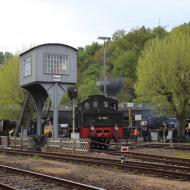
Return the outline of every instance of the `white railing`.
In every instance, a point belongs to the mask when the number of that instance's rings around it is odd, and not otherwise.
[[[62,139],[55,140],[51,139],[48,139],[48,142],[46,148],[47,150],[60,151],[64,150],[75,151],[80,151],[85,152],[89,151],[90,143],[89,139],[73,139],[66,138]]]
[[[9,147],[17,149],[23,149],[29,147],[32,139],[31,137],[22,137],[24,138],[18,137],[9,137]]]
[[[7,148],[9,143],[8,140],[8,136],[0,136],[0,148]]]
[[[78,151],[85,152],[89,151],[90,147],[90,143],[89,139],[78,139],[62,138],[55,140],[49,138],[47,141],[47,146],[46,144],[43,148],[44,151],[61,151],[65,150],[72,151]],[[33,139],[32,141],[32,137],[27,137],[23,138],[19,137],[10,137],[9,139],[9,143],[8,142],[8,138],[6,138],[7,140],[7,145],[9,144],[9,147],[17,149],[22,149],[29,148]],[[5,142],[4,144],[6,144]]]

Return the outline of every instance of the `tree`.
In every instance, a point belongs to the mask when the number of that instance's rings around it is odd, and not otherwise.
[[[97,51],[99,54],[99,51],[101,47],[98,43],[92,43],[92,44],[87,46],[84,48],[78,48],[78,85],[77,83],[79,94],[78,99],[81,100],[86,98],[90,95],[99,93],[98,89],[96,86],[96,81],[99,77],[101,74],[101,66],[99,63],[99,56],[97,56]]]
[[[19,87],[19,61],[18,56],[15,56],[7,60],[6,64],[1,65],[0,70],[0,117],[2,119],[13,120],[17,120],[20,110],[20,105],[21,107],[23,101],[24,93],[23,89]]]
[[[164,38],[162,39],[157,38],[148,43],[145,48],[142,55],[139,60],[137,70],[137,81],[135,89],[138,96],[141,100],[147,101],[153,104],[158,104],[162,111],[163,111],[176,116],[180,123],[180,135],[183,135],[185,126],[189,111],[190,89],[190,29],[189,25],[180,30],[176,30],[172,32]]]
[[[111,44],[112,48],[111,57],[112,71],[110,72],[114,78],[122,78],[124,79],[124,83],[123,88],[119,94],[118,95],[119,100],[122,101],[133,101],[136,97],[134,91],[134,85],[136,81],[136,68],[138,63],[138,59],[141,54],[142,49],[143,50],[144,46],[148,40],[154,38],[155,36],[152,30],[143,26],[143,27],[135,29],[126,34],[122,31],[118,31],[114,33],[112,39],[116,39]],[[115,35],[120,37],[114,37]]]
[[[9,59],[13,57],[13,54],[9,52],[4,52],[6,53],[0,52],[0,64],[3,64],[4,63]]]
[[[164,27],[159,26],[154,28],[153,29],[153,35],[156,37],[162,38],[165,37],[165,36],[167,33]]]
[[[118,30],[115,32],[114,33],[112,36],[112,39],[115,40],[120,39],[118,38],[123,38],[125,36],[126,32],[125,30],[121,29],[122,30]]]
[[[114,60],[113,61],[113,66],[114,64],[113,71],[113,75],[117,76],[118,77],[129,78],[134,79],[136,78],[135,73],[136,65],[138,58],[137,60],[137,56],[133,51],[129,50],[130,51],[124,51]]]
[[[134,85],[136,81],[136,68],[138,63],[138,59],[147,41],[156,37],[163,38],[166,33],[165,29],[161,27],[157,27],[152,30],[143,26],[141,28],[137,28],[127,33],[123,30],[117,30],[112,36],[112,41],[110,41],[105,44],[106,48],[106,71],[107,79],[122,78],[124,82],[124,87],[119,95],[119,100],[126,101],[133,101],[136,97],[134,91]],[[83,48],[82,47],[78,48],[78,82],[77,86],[82,94],[79,98],[85,98],[89,95],[93,93],[97,92],[96,84],[96,80],[100,80],[104,78],[103,59],[103,46],[95,42]],[[88,82],[91,87],[87,88]],[[87,79],[91,81],[87,81]]]
[[[0,52],[0,64],[3,64],[4,62],[4,56],[3,52]]]

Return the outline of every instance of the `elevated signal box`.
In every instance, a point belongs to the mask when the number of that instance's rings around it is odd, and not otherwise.
[[[30,49],[20,54],[20,86],[24,88],[31,94],[35,101],[37,109],[38,116],[37,127],[37,133],[40,135],[42,131],[41,120],[41,114],[45,100],[49,96],[51,100],[54,109],[53,124],[53,138],[57,139],[58,133],[58,107],[64,94],[67,90],[69,86],[77,82],[77,49],[67,45],[61,44],[54,43],[50,44],[43,44]]]

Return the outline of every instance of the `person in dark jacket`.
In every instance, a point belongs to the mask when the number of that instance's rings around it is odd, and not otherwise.
[[[151,142],[151,132],[149,128],[147,126],[146,131],[146,137],[148,142]]]
[[[142,133],[143,141],[146,142],[147,141],[146,128],[144,126],[142,129]]]
[[[187,126],[185,129],[185,133],[184,134],[187,141],[190,141],[190,127]]]
[[[168,130],[167,126],[165,126],[164,129],[164,138],[165,142],[167,142]]]
[[[172,139],[173,143],[177,143],[177,140],[178,132],[176,128],[173,128],[172,131]]]
[[[130,136],[131,128],[127,128],[126,137],[127,143],[128,143]]]
[[[160,127],[158,134],[159,134],[159,141],[162,142],[163,142],[163,127]]]

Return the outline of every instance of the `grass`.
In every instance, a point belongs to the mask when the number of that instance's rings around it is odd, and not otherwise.
[[[4,152],[0,152],[0,155],[4,156],[6,154]]]
[[[34,160],[40,160],[41,158],[41,157],[37,155],[33,155],[31,158]]]
[[[16,155],[16,160],[21,160],[22,158],[22,156],[20,155]]]
[[[175,155],[176,153],[176,157],[183,158],[190,159],[190,152],[188,151],[176,151]]]

